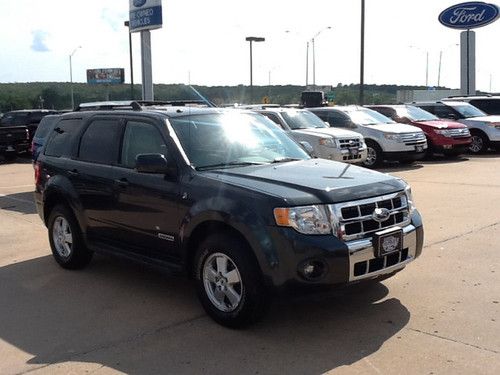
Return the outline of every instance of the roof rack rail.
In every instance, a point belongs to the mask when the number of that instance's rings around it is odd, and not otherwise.
[[[81,103],[75,109],[75,111],[87,111],[110,110],[117,110],[130,109],[136,111],[142,111],[146,107],[154,107],[177,106],[192,106],[215,107],[217,106],[209,101],[201,100],[182,100],[160,101],[150,101],[136,100],[134,101],[111,101],[95,102]]]

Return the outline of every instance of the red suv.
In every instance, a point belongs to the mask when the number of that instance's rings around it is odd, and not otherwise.
[[[413,125],[420,128],[425,133],[428,144],[428,152],[431,156],[434,152],[442,153],[446,156],[457,156],[467,151],[471,142],[471,135],[466,125],[450,120],[440,119],[434,115],[420,108],[409,105],[376,105],[374,106],[366,106],[390,118],[399,123],[403,123]]]

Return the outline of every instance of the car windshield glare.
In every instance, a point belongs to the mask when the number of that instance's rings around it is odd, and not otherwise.
[[[450,104],[451,108],[452,107],[458,112],[465,118],[481,117],[486,116],[487,116],[487,114],[476,107],[470,104],[466,103],[462,103],[460,104]]]
[[[313,113],[308,111],[289,111],[285,112],[282,112],[282,116],[290,128],[294,130],[300,129],[317,128],[328,128],[328,126],[317,116]]]
[[[405,106],[407,107],[398,108],[397,113],[399,117],[405,117],[413,121],[434,121],[440,119],[436,116],[420,108],[412,106]]]
[[[296,143],[287,136],[285,132],[275,125],[272,121],[261,115],[235,112],[227,113],[218,113],[191,115],[173,118],[169,120],[192,166],[198,169],[218,168],[271,163],[279,161],[304,160],[311,157]]]
[[[348,114],[353,122],[354,123],[360,125],[373,125],[382,124],[395,123],[394,121],[387,117],[375,111],[368,109],[358,109],[360,110],[349,111]]]

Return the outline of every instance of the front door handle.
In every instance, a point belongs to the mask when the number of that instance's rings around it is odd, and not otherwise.
[[[114,181],[116,185],[122,188],[124,188],[128,186],[129,184],[128,180],[125,178],[121,178],[123,179],[115,179]]]
[[[67,172],[70,177],[75,177],[79,175],[79,174],[78,170],[74,169],[72,170],[70,170]]]

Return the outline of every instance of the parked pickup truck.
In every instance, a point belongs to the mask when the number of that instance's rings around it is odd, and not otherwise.
[[[27,127],[23,126],[0,126],[0,154],[9,159],[15,158],[18,153],[27,152],[30,147],[29,136],[29,132]]]
[[[410,163],[425,157],[427,146],[426,138],[422,130],[414,126],[396,123],[389,118],[375,111],[359,106],[335,106],[337,107],[315,108],[309,109],[333,127],[347,128],[363,135],[368,148],[367,157],[363,165],[367,167],[376,167],[384,160],[395,160],[405,163]]]
[[[332,128],[309,110],[264,106],[260,108],[253,107],[252,110],[264,115],[277,124],[298,142],[306,142],[312,146],[314,155],[321,158],[349,163],[361,163],[365,162],[367,155],[367,148],[362,135],[347,129],[340,129]]]
[[[125,109],[76,112],[62,115],[54,126],[35,164],[35,200],[38,213],[48,229],[48,237],[55,261],[65,269],[79,269],[90,264],[93,252],[106,252],[162,267],[174,273],[182,273],[193,277],[201,303],[209,315],[219,323],[233,327],[245,326],[262,318],[273,292],[298,287],[311,291],[318,288],[387,278],[402,270],[420,255],[423,247],[423,224],[412,197],[410,188],[402,179],[349,164],[312,158],[281,129],[260,115],[249,111],[133,103]]]
[[[374,105],[367,107],[381,113],[399,123],[412,125],[422,129],[426,136],[428,145],[428,156],[431,157],[434,152],[443,154],[450,157],[455,157],[466,152],[471,144],[471,135],[467,126],[452,120],[448,120],[440,119],[434,115],[420,108],[409,105]]]

